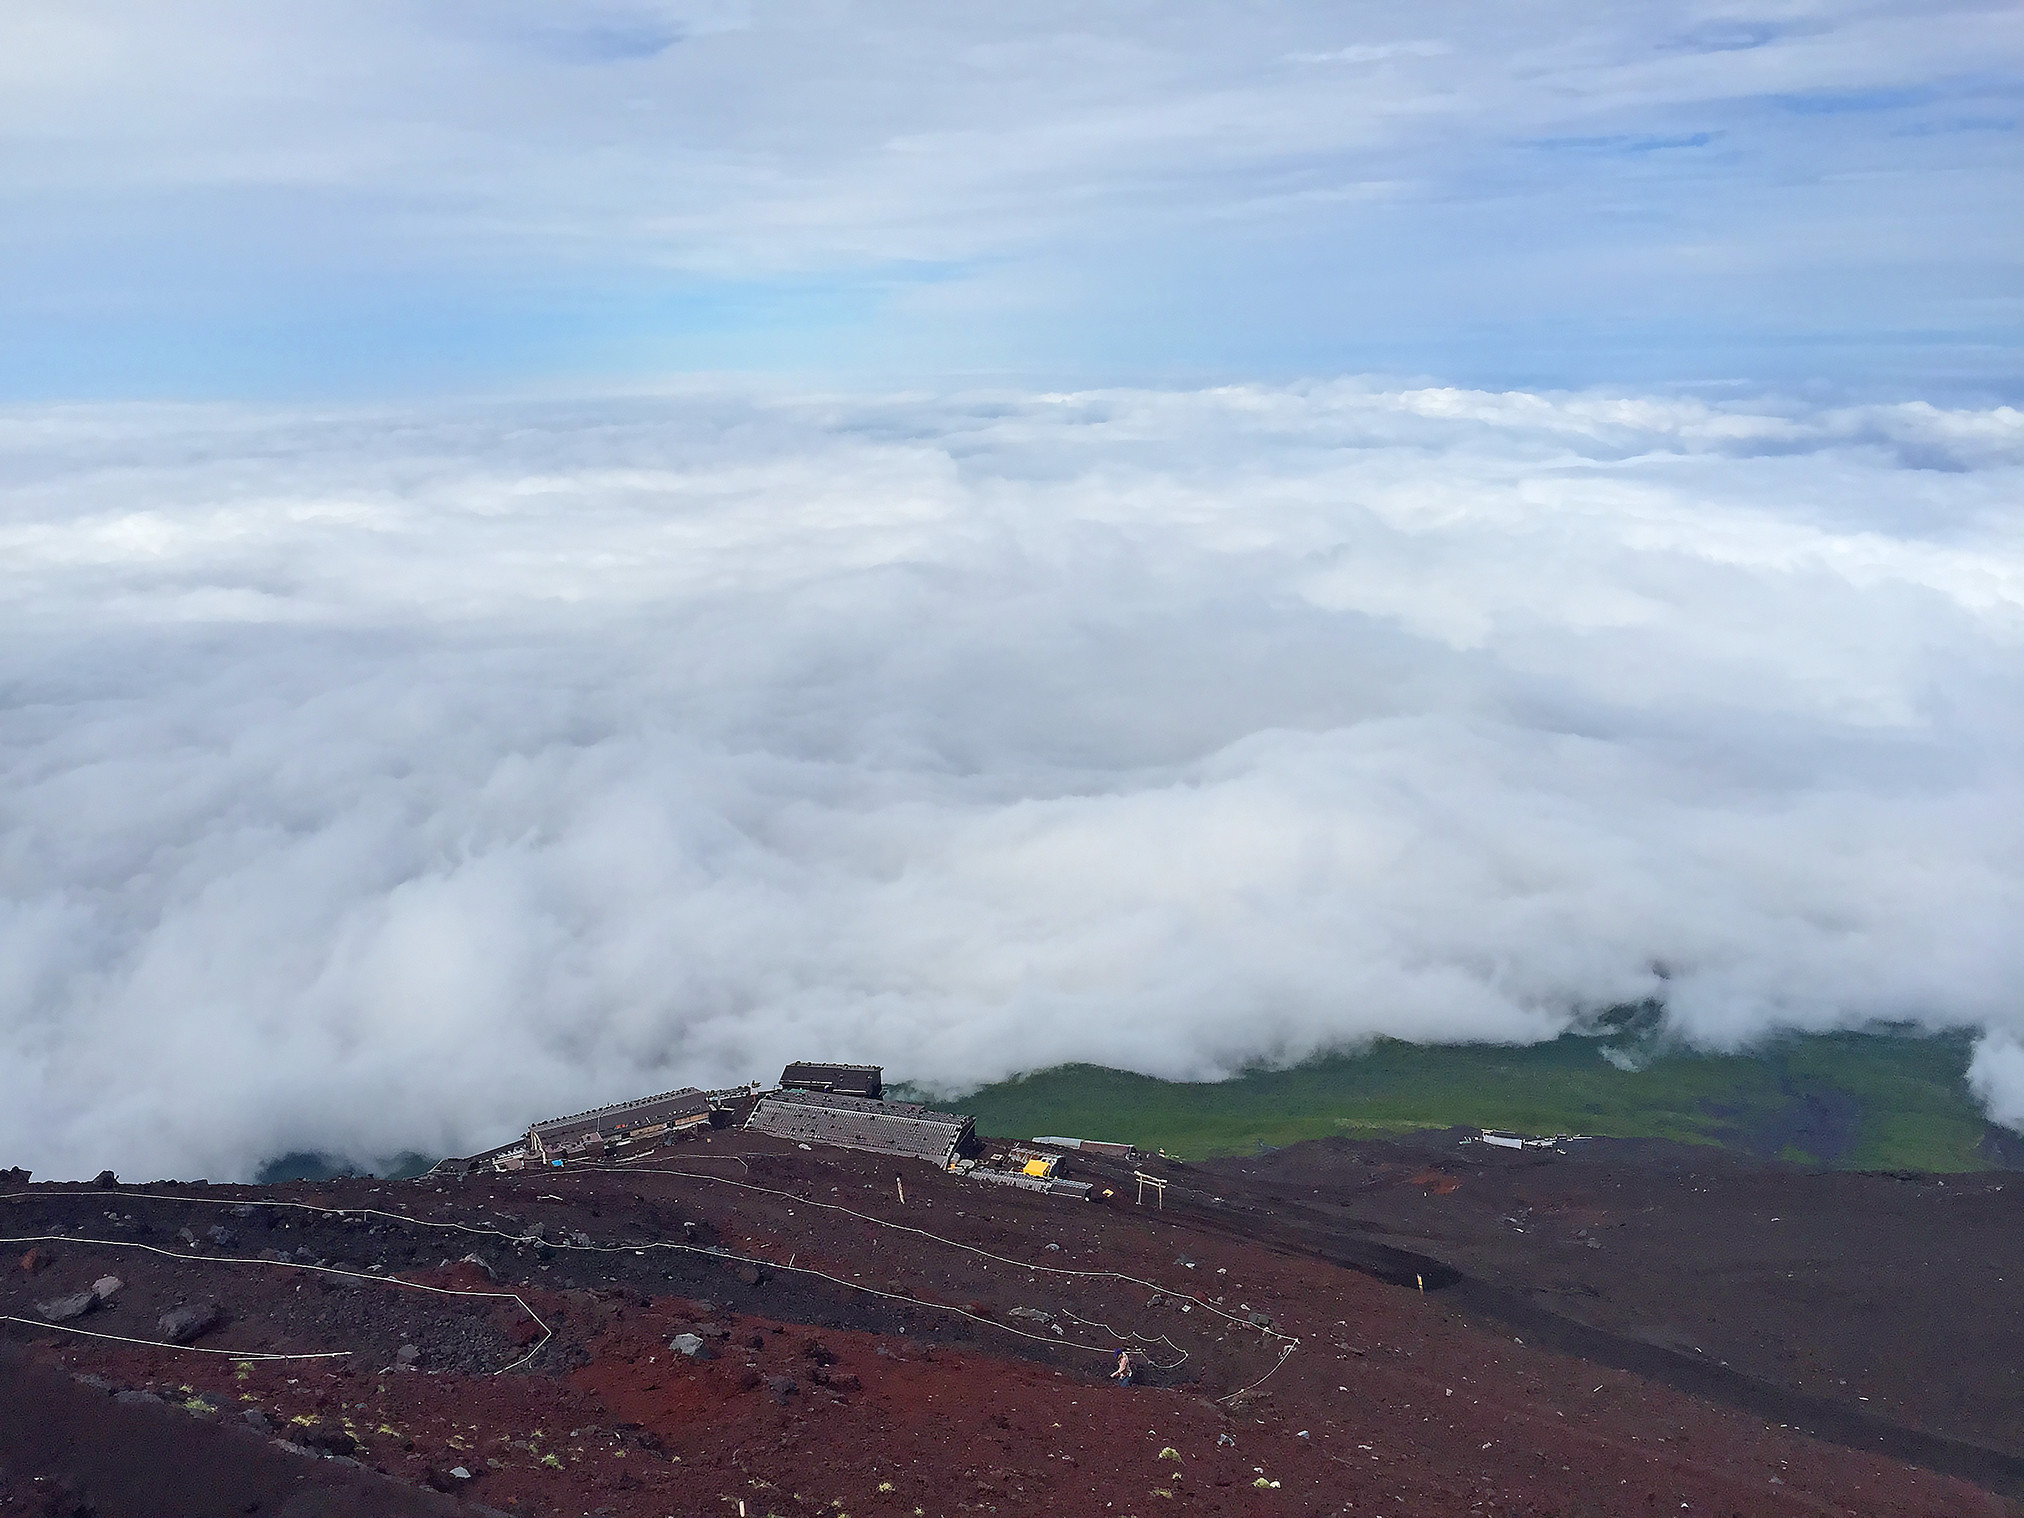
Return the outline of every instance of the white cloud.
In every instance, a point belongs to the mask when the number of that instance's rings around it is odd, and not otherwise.
[[[1997,1030],[1986,1035],[1976,1044],[1968,1070],[1969,1085],[1986,1107],[1991,1120],[2024,1131],[2024,1046],[2013,1031]]]
[[[149,408],[0,415],[0,1155],[51,1172],[234,1173],[283,1148],[466,1150],[537,1116],[672,1080],[738,1080],[810,1052],[873,1060],[948,1086],[1072,1058],[1195,1077],[1369,1037],[1539,1039],[1606,1004],[1662,993],[1687,1031],[1714,1044],[1885,1017],[1992,1030],[1976,1078],[1997,1116],[2024,1109],[2002,1038],[2024,1034],[2024,840],[2018,654],[2024,638],[2024,416],[2013,412],[1331,386],[952,398],[714,395],[364,415]]]

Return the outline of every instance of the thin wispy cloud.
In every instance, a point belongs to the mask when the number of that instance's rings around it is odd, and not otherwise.
[[[1362,43],[1320,52],[1298,52],[1287,55],[1291,61],[1303,63],[1333,63],[1356,64],[1380,62],[1396,58],[1426,58],[1443,56],[1452,50],[1448,43],[1430,39],[1385,43]]]

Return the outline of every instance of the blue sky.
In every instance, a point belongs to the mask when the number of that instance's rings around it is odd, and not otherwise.
[[[0,396],[12,399],[411,395],[585,389],[715,371],[896,382],[1191,383],[1371,371],[1513,385],[1825,382],[1860,392],[2019,391],[2024,30],[2006,3],[1249,5],[584,3],[143,3],[19,0],[0,20]]]

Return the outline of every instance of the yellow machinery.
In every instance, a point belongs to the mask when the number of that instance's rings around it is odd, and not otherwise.
[[[1059,1155],[1038,1152],[1021,1146],[1011,1149],[1010,1158],[1021,1166],[1021,1174],[1038,1179],[1052,1179],[1060,1159]]]

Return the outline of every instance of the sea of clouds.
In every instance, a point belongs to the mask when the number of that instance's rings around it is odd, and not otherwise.
[[[1074,1059],[1199,1080],[1368,1039],[1539,1041],[1610,1005],[1661,997],[1682,1034],[1710,1046],[1891,1018],[1984,1032],[1973,1076],[1994,1117],[2024,1123],[2024,415],[2014,410],[1601,394],[1538,395],[1337,385],[960,396],[704,394],[367,412],[148,407],[15,410],[0,418],[0,1158],[45,1172],[243,1175],[281,1151],[468,1153],[539,1117],[672,1085],[764,1077],[791,1056],[866,1060],[943,1090]]]

